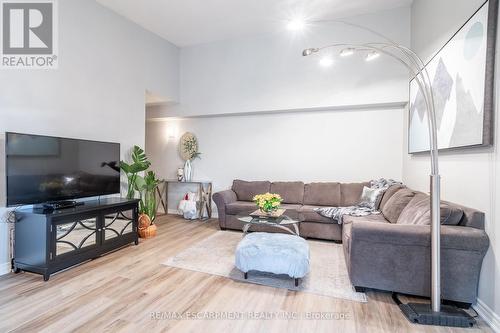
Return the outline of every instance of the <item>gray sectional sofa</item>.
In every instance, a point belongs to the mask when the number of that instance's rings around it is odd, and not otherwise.
[[[390,187],[382,197],[379,208],[381,214],[362,217],[344,216],[344,223],[340,225],[333,221],[320,215],[314,211],[314,207],[335,206],[347,206],[359,203],[363,187],[370,183],[321,183],[250,181],[235,180],[231,189],[213,194],[213,199],[217,206],[220,229],[242,230],[243,224],[237,220],[237,216],[248,214],[257,208],[252,201],[253,195],[267,192],[278,193],[284,198],[282,207],[288,210],[285,214],[302,219],[299,228],[302,237],[341,241],[351,282],[358,288],[371,288],[421,296],[430,296],[430,229],[429,198],[426,194],[397,185]],[[489,245],[489,240],[484,230],[484,212],[447,202],[441,202],[441,240],[442,294],[444,299],[468,304],[475,302],[482,261]],[[275,228],[252,228],[253,231],[278,232]]]

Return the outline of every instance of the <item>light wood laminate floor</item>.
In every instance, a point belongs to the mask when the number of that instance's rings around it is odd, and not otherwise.
[[[158,236],[150,240],[141,240],[139,246],[131,246],[53,276],[45,283],[41,276],[28,273],[10,274],[0,277],[0,332],[69,332],[158,332],[162,331],[183,332],[302,332],[492,332],[481,320],[474,329],[457,329],[412,325],[404,318],[388,293],[368,292],[369,303],[360,303],[328,297],[238,282],[232,279],[160,265],[168,258],[217,231],[218,227],[215,220],[208,222],[186,221],[171,215],[158,218]],[[220,319],[225,316],[242,316],[247,318]],[[179,316],[184,313],[183,317],[168,320],[167,316]]]

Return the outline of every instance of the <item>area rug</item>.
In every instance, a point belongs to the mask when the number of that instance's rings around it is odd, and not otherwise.
[[[343,252],[342,245],[330,242],[316,241],[308,241],[310,246],[311,264],[310,272],[300,283],[298,287],[294,287],[294,280],[287,276],[269,274],[251,271],[248,275],[248,280],[244,279],[243,273],[234,266],[234,252],[238,243],[242,238],[242,232],[219,231],[214,234],[190,247],[165,261],[163,265],[227,277],[239,281],[280,288],[351,300],[361,302],[367,302],[366,294],[355,291],[349,279]]]

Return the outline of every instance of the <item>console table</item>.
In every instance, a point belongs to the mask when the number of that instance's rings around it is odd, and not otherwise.
[[[179,184],[191,184],[197,186],[197,194],[199,198],[198,206],[198,210],[199,214],[198,217],[201,221],[203,218],[205,210],[208,220],[212,217],[212,181],[189,181],[189,182],[174,180],[161,180],[165,185],[165,203],[164,207],[167,213],[168,211],[168,200],[169,186]]]
[[[159,216],[168,214],[167,204],[166,199],[166,194],[165,196],[167,183],[163,180],[161,180],[156,188],[156,196],[158,204],[157,205],[156,214],[157,218]],[[159,206],[160,208],[160,204],[162,206],[164,213],[162,214],[161,215],[158,211]]]
[[[23,209],[16,211],[13,269],[17,273],[22,270],[42,274],[45,281],[49,280],[50,274],[100,256],[106,253],[132,243],[138,244],[138,199],[131,200],[120,198],[109,198],[100,200],[86,201],[83,205],[71,208],[49,211],[41,209]]]

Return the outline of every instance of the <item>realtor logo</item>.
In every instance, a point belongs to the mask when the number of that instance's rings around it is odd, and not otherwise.
[[[1,8],[1,25],[2,31],[1,68],[19,68],[32,69],[41,68],[45,69],[50,68],[57,68],[57,33],[56,0],[32,0],[28,2],[16,0],[0,0]]]

